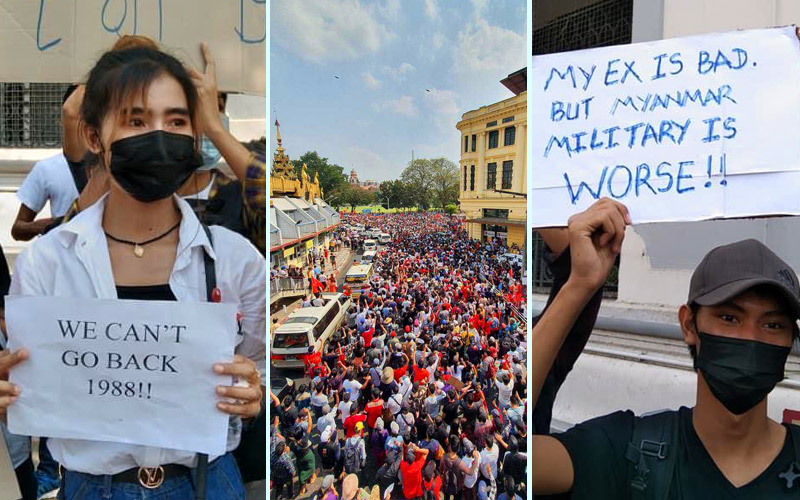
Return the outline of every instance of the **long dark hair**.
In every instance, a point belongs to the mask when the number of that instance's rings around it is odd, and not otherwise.
[[[197,130],[194,126],[198,98],[196,90],[189,74],[181,62],[174,57],[161,51],[143,47],[136,47],[122,50],[112,50],[104,53],[89,73],[81,109],[81,118],[86,125],[99,131],[104,117],[110,112],[118,110],[130,111],[131,103],[137,95],[141,95],[145,104],[149,85],[160,76],[167,75],[175,78],[183,90],[186,97],[191,122],[195,131],[195,140],[199,143]]]

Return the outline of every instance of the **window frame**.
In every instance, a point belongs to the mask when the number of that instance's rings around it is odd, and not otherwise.
[[[486,165],[487,169],[486,184],[486,190],[492,189],[496,189],[497,166],[497,162],[491,162]]]
[[[475,191],[475,165],[471,165],[470,170],[470,191]]]
[[[489,131],[488,144],[487,150],[488,149],[495,149],[499,147],[499,130],[495,130]],[[492,140],[494,137],[494,141]]]
[[[509,126],[504,129],[504,146],[511,146],[515,144],[516,126]],[[509,143],[509,134],[511,139]]]
[[[502,164],[502,168],[501,189],[511,189],[513,184],[513,160],[505,160]],[[510,167],[507,169],[506,167]]]

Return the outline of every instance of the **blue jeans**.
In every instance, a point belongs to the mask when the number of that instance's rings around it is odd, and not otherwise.
[[[191,500],[195,498],[195,490],[194,485],[195,473],[194,469],[191,476],[181,476],[168,479],[157,489],[147,489],[136,483],[121,482],[111,483],[111,476],[96,476],[65,470],[61,489],[58,496],[59,500]],[[208,464],[206,480],[206,498],[210,500],[244,500],[244,487],[239,470],[231,453],[228,453]]]

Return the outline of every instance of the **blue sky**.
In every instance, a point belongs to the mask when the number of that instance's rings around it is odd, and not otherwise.
[[[270,125],[279,118],[284,147],[293,160],[310,149],[344,167],[347,174],[354,167],[362,179],[384,180],[398,178],[414,151],[415,157],[445,157],[458,163],[460,138],[455,126],[464,112],[514,95],[498,81],[526,65],[525,19],[526,0],[275,0],[270,5]],[[276,147],[273,125],[271,135],[272,151]]]

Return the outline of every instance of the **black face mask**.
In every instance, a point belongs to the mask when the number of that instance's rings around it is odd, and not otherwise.
[[[740,415],[746,412],[762,401],[780,381],[784,379],[784,367],[791,349],[756,341],[724,337],[700,332],[699,336],[701,343],[694,367],[701,371],[713,395],[733,414]]]
[[[196,151],[194,137],[159,130],[118,140],[111,144],[110,173],[121,187],[139,202],[152,202],[171,196],[190,176],[202,163],[202,156]]]

